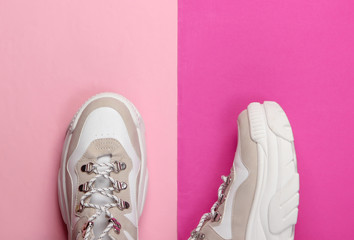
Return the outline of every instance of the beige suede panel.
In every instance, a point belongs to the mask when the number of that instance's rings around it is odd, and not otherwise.
[[[127,183],[127,189],[119,191],[121,192],[114,191],[113,194],[119,198],[131,204],[129,180],[129,174],[133,168],[132,161],[122,146],[117,140],[110,138],[106,138],[104,139],[98,139],[92,142],[89,146],[87,150],[82,157],[77,163],[75,171],[78,177],[78,186],[87,182],[95,176],[94,173],[89,174],[81,171],[81,166],[90,163],[97,163],[97,158],[107,155],[111,155],[111,162],[118,161],[126,163],[126,169],[119,172],[120,173],[112,172],[109,175],[118,181]],[[131,208],[136,206],[130,206],[129,208],[122,211],[117,208],[111,208],[110,210],[111,214],[115,217],[122,226],[122,231],[127,231],[131,236],[136,238],[137,234],[137,228],[123,215],[132,212]],[[95,213],[95,209],[89,208],[85,208],[82,212],[75,213],[78,217],[87,219]],[[77,197],[75,201],[75,206],[79,205],[81,197],[85,194],[77,190]],[[114,239],[125,239],[122,233],[117,235],[113,230],[110,233]],[[85,201],[88,202],[89,198]]]
[[[249,121],[247,109],[240,114],[238,119],[239,131],[239,139],[238,143],[241,150],[241,158],[244,165],[248,170],[249,174],[247,179],[241,184],[236,193],[234,202],[233,207],[232,232],[233,240],[246,240],[246,231],[251,209],[253,202],[255,193],[257,178],[258,171],[257,169],[258,165],[257,158],[257,144],[251,140],[250,133]]]
[[[231,170],[230,175],[229,175],[231,179],[231,182],[230,183],[225,190],[225,193],[226,197],[227,197],[230,190],[230,185],[231,187],[233,180],[234,182],[234,172],[235,171]],[[222,219],[224,212],[226,198],[223,203],[219,206],[218,211],[221,215],[221,217]],[[214,227],[220,224],[220,221],[215,221],[217,222],[211,222],[207,223],[209,224],[213,227]]]
[[[205,234],[205,240],[226,240],[222,238],[214,231],[214,230],[210,225],[206,225],[203,230],[202,232]]]
[[[82,129],[87,118],[90,113],[96,109],[102,107],[110,107],[116,110],[121,116],[127,128],[130,139],[133,146],[139,158],[141,159],[140,145],[136,126],[128,108],[126,107],[124,103],[114,98],[108,97],[103,97],[105,98],[100,98],[93,101],[85,107],[78,120],[75,128],[70,131],[71,137],[68,151],[65,166],[67,166],[67,162],[70,157],[77,146]],[[65,171],[66,177],[66,186],[67,196],[69,200],[68,206],[70,214],[73,211],[71,202],[72,196],[72,192],[71,177],[66,167]]]
[[[247,110],[244,110],[239,116],[238,120],[239,132],[239,137],[237,151],[241,151],[241,158],[244,165],[249,170],[249,176],[239,187],[235,195],[233,202],[232,209],[224,209],[225,205],[224,203],[219,206],[218,211],[222,214],[226,211],[232,211],[232,240],[246,240],[246,234],[247,226],[251,209],[253,203],[256,186],[258,170],[257,169],[258,165],[257,158],[257,144],[251,140],[250,133],[249,120]],[[225,240],[214,231],[213,227],[217,226],[221,223],[209,221],[204,225],[200,232],[205,234],[205,240]],[[232,183],[237,176],[232,169],[230,174],[231,182],[225,191],[227,197]]]
[[[88,218],[86,217],[82,217],[75,225],[75,226],[72,233],[72,240],[83,240],[83,229],[85,225],[87,222]],[[94,235],[92,229],[91,231],[91,235],[89,240],[93,240],[94,239]]]
[[[214,221],[216,222],[210,221],[208,221],[202,228],[200,232],[205,234],[206,238],[206,240],[218,239],[223,240],[225,240],[219,236],[213,229],[212,227],[218,226],[220,223],[220,221]],[[230,183],[224,191],[226,196],[227,196],[230,190],[230,187],[232,183],[234,180],[234,172],[235,171],[231,170],[230,175],[231,181]],[[222,217],[225,209],[225,201],[219,206],[218,211],[221,215],[221,219]],[[217,238],[216,237],[217,235]]]

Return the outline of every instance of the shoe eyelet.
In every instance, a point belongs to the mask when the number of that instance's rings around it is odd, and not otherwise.
[[[91,187],[89,186],[89,182],[86,182],[86,183],[79,185],[78,189],[80,192],[84,192],[85,193],[91,190]]]
[[[81,213],[83,211],[84,207],[80,204],[76,205],[75,213],[76,212],[77,213]]]
[[[114,171],[116,172],[120,172],[121,170],[125,170],[126,168],[126,164],[124,162],[120,162],[116,161],[114,163]]]
[[[130,204],[128,202],[124,201],[120,201],[119,205],[118,203],[118,208],[123,211],[124,210],[129,208],[130,206]]]
[[[82,237],[84,238],[86,234],[87,228],[90,227],[90,228],[93,227],[94,223],[91,221],[89,222],[88,222],[83,226],[82,233]]]
[[[124,182],[122,182],[116,181],[113,186],[116,191],[119,192],[122,190],[124,190],[129,186]]]
[[[112,222],[113,223],[113,227],[115,231],[119,234],[121,229],[121,225],[115,218],[111,218],[110,217],[109,222]]]
[[[82,172],[86,172],[90,174],[91,173],[92,173],[94,169],[93,167],[93,163],[91,162],[87,163],[89,164],[83,165],[81,166],[81,170]]]

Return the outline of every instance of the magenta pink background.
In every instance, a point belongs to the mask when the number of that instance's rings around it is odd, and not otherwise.
[[[202,214],[208,211],[216,199],[221,175],[229,173],[237,143],[237,116],[252,101],[274,100],[281,104],[289,118],[294,132],[301,186],[299,215],[295,240],[354,240],[354,46],[354,2],[347,0],[274,0],[270,1],[256,0],[219,1],[209,0],[179,0],[179,63],[178,180],[178,239],[185,240],[196,226]]]
[[[147,199],[139,230],[141,238],[154,240],[177,239],[177,182],[176,177],[177,159],[177,47],[177,1],[153,0],[148,1],[138,0],[132,1],[110,0],[60,0],[56,1],[40,0],[9,0],[0,2],[0,134],[0,151],[1,155],[0,184],[1,193],[0,208],[1,215],[0,220],[1,239],[54,240],[66,240],[66,230],[60,215],[57,194],[57,180],[61,151],[67,127],[71,119],[81,105],[91,96],[102,91],[110,91],[119,93],[125,96],[135,104],[143,116],[146,126],[148,162],[150,177]],[[161,193],[166,194],[162,199]]]

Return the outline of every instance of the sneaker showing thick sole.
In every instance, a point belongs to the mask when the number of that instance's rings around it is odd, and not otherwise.
[[[79,119],[87,106],[91,103],[102,98],[113,98],[122,102],[129,111],[136,127],[141,153],[140,176],[137,185],[137,192],[138,196],[137,201],[137,217],[139,218],[142,213],[146,197],[148,182],[148,173],[146,160],[145,137],[145,127],[141,116],[133,104],[121,95],[110,93],[101,93],[91,98],[81,107],[72,120],[68,128],[63,149],[62,156],[61,165],[58,176],[58,193],[61,212],[62,217],[67,226],[68,232],[68,240],[72,239],[72,233],[75,222],[73,222],[73,212],[74,206],[68,206],[72,204],[72,200],[68,198],[67,180],[68,181],[72,180],[67,178],[66,170],[68,169],[68,152],[70,145],[72,133],[75,129]]]
[[[190,240],[293,240],[298,211],[299,199],[299,178],[296,159],[293,134],[288,120],[282,108],[276,102],[264,102],[264,104],[252,103],[238,116],[238,143],[234,161],[230,174],[223,182],[218,191],[218,199],[211,209],[210,213],[204,214],[196,228],[192,231]]]
[[[290,240],[294,239],[295,225],[297,221],[299,200],[299,175],[297,169],[297,164],[292,130],[288,119],[282,108],[276,102],[264,102],[263,104],[257,103],[251,103],[247,109],[249,121],[251,139],[257,143],[257,178],[254,198],[248,220],[245,240]]]

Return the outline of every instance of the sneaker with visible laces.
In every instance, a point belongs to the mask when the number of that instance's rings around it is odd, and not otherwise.
[[[69,240],[118,239],[138,239],[138,221],[143,209],[146,194],[148,178],[145,148],[144,126],[141,116],[133,105],[126,99],[119,95],[111,93],[103,93],[93,97],[84,104],[73,119],[68,129],[63,150],[61,167],[59,171],[58,182],[59,200],[62,217],[67,225]]]
[[[218,201],[211,207],[211,212],[203,215],[197,227],[191,234],[190,240],[203,239],[208,240],[294,240],[295,225],[297,221],[299,200],[299,177],[295,152],[293,134],[288,120],[282,108],[276,102],[264,102],[263,104],[257,103],[252,103],[238,116],[238,144],[232,169],[229,177],[222,177],[223,181],[218,192]]]

